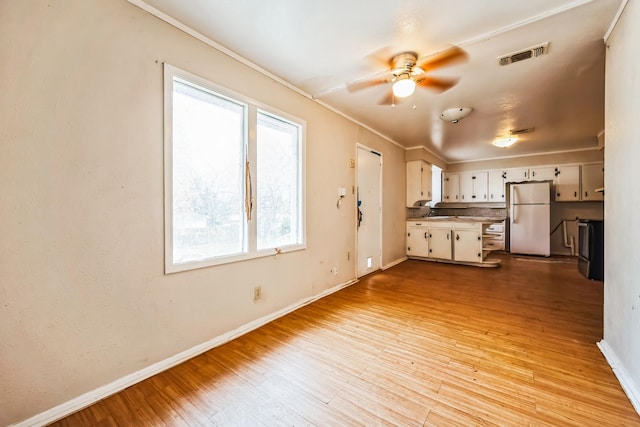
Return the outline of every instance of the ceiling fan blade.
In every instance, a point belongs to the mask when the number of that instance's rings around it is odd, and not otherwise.
[[[378,105],[390,105],[390,106],[399,104],[400,103],[405,99],[403,98],[399,98],[394,95],[392,90],[389,90],[385,96],[385,97],[381,99],[378,103]]]
[[[417,64],[415,65],[425,71],[428,71],[448,65],[452,65],[459,62],[466,61],[469,55],[462,49],[456,46],[454,46],[444,51],[418,60]]]
[[[458,83],[458,79],[448,78],[442,78],[425,76],[415,81],[418,86],[425,87],[436,90],[436,91],[443,92],[453,87]]]

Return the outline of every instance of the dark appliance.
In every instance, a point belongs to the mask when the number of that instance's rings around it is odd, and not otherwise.
[[[578,222],[578,271],[589,279],[603,281],[604,279],[604,222],[600,220],[579,219]]]

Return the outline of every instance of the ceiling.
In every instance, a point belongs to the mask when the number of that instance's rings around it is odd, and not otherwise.
[[[287,82],[313,97],[406,148],[424,147],[447,163],[593,148],[597,146],[597,136],[604,128],[604,38],[623,0],[529,0],[525,1],[477,0],[326,0],[320,1],[280,0],[129,0],[149,10],[156,9]],[[459,78],[458,84],[444,93],[418,87],[413,95],[393,107],[377,104],[390,90],[390,84],[349,92],[344,84],[374,75],[386,67],[385,61],[394,54],[414,50],[421,57],[437,54],[453,45],[461,47],[468,53],[468,61],[431,71],[430,76]],[[548,54],[504,66],[498,64],[498,57],[525,49],[549,41]],[[498,136],[507,136],[513,129],[534,128],[534,132],[522,135],[516,144],[508,148],[496,148],[490,143]],[[440,112],[450,107],[473,107],[472,113],[455,124],[440,119]]]

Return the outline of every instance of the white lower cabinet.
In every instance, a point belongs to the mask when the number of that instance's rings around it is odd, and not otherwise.
[[[428,257],[429,255],[429,228],[425,225],[413,223],[408,223],[407,228],[407,256]]]
[[[431,259],[435,261],[469,263],[485,266],[495,266],[499,264],[500,259],[487,259],[489,252],[500,249],[493,241],[495,236],[484,232],[490,227],[491,223],[487,223],[467,221],[457,221],[428,220],[424,221],[407,221],[407,256],[411,258]]]
[[[453,234],[454,238],[453,242],[454,246],[454,260],[464,262],[482,262],[482,239],[481,224],[471,223],[472,227],[454,227]]]
[[[450,225],[447,227],[430,226],[429,236],[430,240],[429,257],[448,260],[452,260],[452,243],[451,234],[452,230]]]

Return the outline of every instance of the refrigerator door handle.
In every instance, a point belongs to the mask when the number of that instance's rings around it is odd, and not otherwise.
[[[512,224],[516,224],[517,222],[516,215],[515,217],[516,211],[516,205],[511,205],[511,222]]]

